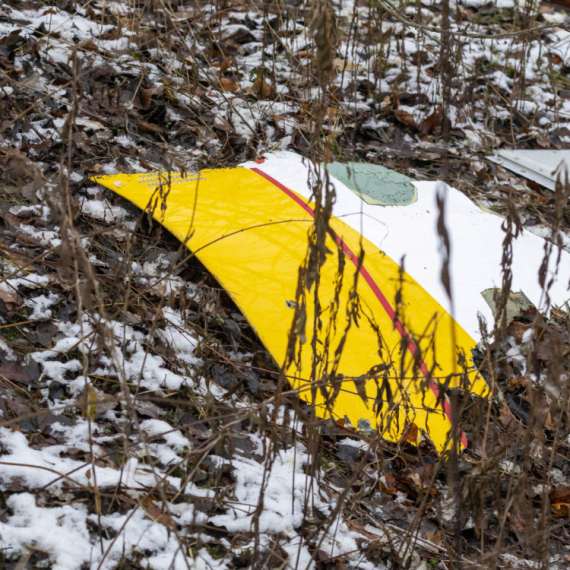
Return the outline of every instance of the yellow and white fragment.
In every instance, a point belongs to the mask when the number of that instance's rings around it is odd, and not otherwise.
[[[451,421],[449,404],[441,392],[440,383],[452,387],[466,383],[473,394],[486,395],[489,387],[472,367],[471,352],[478,339],[477,311],[489,320],[493,317],[480,291],[500,285],[501,219],[484,213],[463,196],[442,184],[449,203],[465,217],[458,234],[454,217],[450,216],[453,256],[451,269],[456,313],[451,317],[448,298],[439,280],[441,265],[436,231],[435,183],[416,183],[418,200],[406,206],[380,206],[367,203],[332,176],[337,196],[327,246],[330,253],[320,272],[318,285],[319,319],[315,319],[314,290],[306,295],[306,342],[298,348],[298,358],[285,370],[291,384],[307,402],[314,402],[318,415],[348,420],[354,426],[376,428],[386,439],[398,442],[412,424],[426,433],[441,452],[449,446]],[[307,165],[296,154],[280,152],[237,168],[202,171],[194,174],[164,173],[100,176],[94,180],[146,210],[149,206],[155,218],[187,246],[231,295],[279,366],[285,363],[289,336],[294,314],[299,270],[305,260],[314,212],[310,183],[316,167]],[[491,239],[493,259],[489,262],[489,251],[478,254],[486,260],[481,265],[473,256],[466,265],[464,255],[472,256],[472,236],[487,231],[479,245]],[[327,379],[332,373],[340,390],[332,403],[326,399],[333,391],[311,390],[311,380]],[[460,273],[467,264],[472,282],[465,290],[460,289],[467,279]],[[543,241],[531,236],[533,260]],[[357,320],[349,316],[355,309],[354,282],[358,299]],[[459,434],[460,444],[466,446],[465,434]],[[452,265],[459,259],[460,272]],[[399,265],[405,255],[404,272]],[[339,251],[345,261],[339,265]]]

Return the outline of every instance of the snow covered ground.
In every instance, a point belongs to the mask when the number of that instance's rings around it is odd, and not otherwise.
[[[523,321],[512,329],[492,374],[505,385],[506,397],[478,416],[493,419],[487,429],[473,422],[473,452],[460,459],[462,503],[456,501],[444,469],[428,444],[392,446],[338,424],[317,424],[291,394],[275,406],[279,373],[241,315],[198,262],[147,217],[89,181],[96,174],[232,165],[275,148],[309,154],[314,139],[327,140],[336,158],[375,161],[420,179],[441,178],[504,214],[509,193],[515,193],[522,222],[545,236],[553,219],[552,195],[484,160],[498,145],[528,148],[567,148],[570,143],[570,39],[565,11],[506,0],[493,4],[472,0],[452,4],[453,66],[449,101],[442,101],[440,5],[429,0],[392,9],[392,3],[336,2],[338,39],[323,125],[315,134],[320,99],[310,12],[302,3],[265,4],[236,0],[219,4],[195,2],[46,2],[7,0],[0,5],[1,260],[0,309],[0,562],[7,568],[101,569],[122,568],[176,569],[291,568],[304,569],[449,568],[462,558],[479,568],[500,564],[533,569],[540,559],[550,568],[568,568],[567,511],[570,469],[562,387],[550,382],[558,348],[567,355],[568,335],[560,321],[548,321],[535,338]],[[542,514],[557,517],[546,547],[522,545],[526,532],[543,538]],[[529,400],[546,410],[537,431],[506,432],[527,426]],[[443,104],[451,121],[450,147],[441,144]],[[539,385],[530,397],[523,381],[532,372]],[[566,239],[570,218],[565,209],[559,229]],[[508,35],[538,25],[540,31]],[[458,533],[462,550],[453,554]],[[565,378],[566,362],[556,378]]]

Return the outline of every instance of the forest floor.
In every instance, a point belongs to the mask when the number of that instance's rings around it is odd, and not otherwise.
[[[565,314],[544,315],[534,336],[525,333],[538,322],[535,314],[511,322],[503,341],[490,344],[480,369],[496,383],[497,397],[466,409],[462,420],[471,446],[456,462],[437,456],[427,439],[418,447],[405,442],[396,445],[328,421],[314,422],[293,395],[273,410],[278,369],[230,298],[195,258],[182,262],[181,244],[130,204],[90,181],[93,175],[231,166],[278,149],[343,161],[355,160],[381,164],[420,180],[443,180],[501,215],[513,204],[525,228],[547,237],[554,221],[563,246],[570,244],[570,210],[565,204],[557,219],[553,193],[508,172],[485,158],[500,148],[570,148],[570,17],[562,6],[464,0],[451,5],[449,40],[440,31],[446,17],[440,4],[423,0],[408,4],[356,0],[334,3],[334,51],[325,94],[318,80],[319,47],[314,40],[322,23],[305,4],[232,0],[209,3],[187,1],[4,1],[0,5],[0,408],[0,563],[5,569],[286,569],[569,568],[570,560],[569,324]]]

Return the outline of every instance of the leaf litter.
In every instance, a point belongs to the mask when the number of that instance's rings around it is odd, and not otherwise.
[[[570,432],[567,415],[569,330],[565,312],[519,314],[502,340],[482,346],[480,368],[497,393],[490,403],[464,401],[461,420],[472,440],[464,456],[443,462],[416,428],[399,446],[386,443],[340,422],[318,422],[291,393],[275,406],[280,374],[241,315],[214,280],[172,237],[124,202],[88,181],[95,174],[228,166],[278,148],[309,155],[315,139],[327,140],[339,158],[379,163],[418,179],[443,179],[504,216],[514,196],[521,224],[567,248],[570,218],[566,204],[553,235],[553,195],[484,160],[495,148],[568,148],[570,144],[569,36],[566,11],[531,3],[467,1],[452,3],[451,31],[458,32],[450,101],[442,101],[441,6],[427,1],[400,8],[389,2],[335,2],[339,36],[331,66],[326,121],[317,133],[319,57],[308,7],[295,2],[271,5],[233,0],[220,7],[204,3],[44,2],[8,0],[0,6],[1,221],[0,348],[0,554],[6,567],[97,568],[439,568],[460,567],[567,568],[569,559]],[[514,25],[540,31],[507,35]],[[441,144],[449,118],[449,145]]]

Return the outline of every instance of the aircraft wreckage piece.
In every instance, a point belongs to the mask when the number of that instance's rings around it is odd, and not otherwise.
[[[467,385],[473,394],[486,395],[489,387],[472,367],[471,352],[479,338],[479,315],[492,327],[493,312],[488,291],[501,286],[502,218],[484,213],[464,195],[442,183],[412,182],[399,174],[391,181],[384,169],[347,172],[345,166],[328,166],[336,193],[326,258],[316,283],[298,308],[297,290],[299,269],[307,259],[308,233],[314,221],[315,204],[311,201],[315,178],[325,173],[293,153],[279,152],[232,169],[206,170],[194,174],[164,173],[100,176],[93,179],[145,210],[150,207],[154,216],[192,251],[228,292],[279,365],[285,364],[290,331],[296,310],[306,313],[305,343],[297,347],[295,360],[286,369],[288,379],[304,400],[314,403],[319,416],[348,420],[355,428],[377,430],[392,442],[412,433],[407,429],[413,424],[427,434],[440,451],[450,446],[451,411],[441,386]],[[513,244],[513,288],[540,309],[546,304],[537,280],[545,241],[525,231]],[[438,193],[445,199],[446,225],[451,243],[450,273],[454,313],[441,278],[440,236],[437,231],[438,209],[436,199]],[[558,306],[568,299],[565,286],[570,278],[570,256],[562,251],[559,280],[550,289],[550,297]],[[312,389],[311,381],[330,378],[328,390]],[[315,286],[320,310],[315,320]],[[460,445],[467,445],[466,436],[460,432]],[[379,186],[371,183],[370,177],[377,177]],[[333,386],[338,391],[331,405]],[[379,205],[388,203],[404,203],[399,206]]]
[[[570,150],[500,150],[497,155],[488,157],[488,159],[504,167],[553,191],[555,190],[557,177],[560,173],[564,179],[565,171],[570,176]]]

